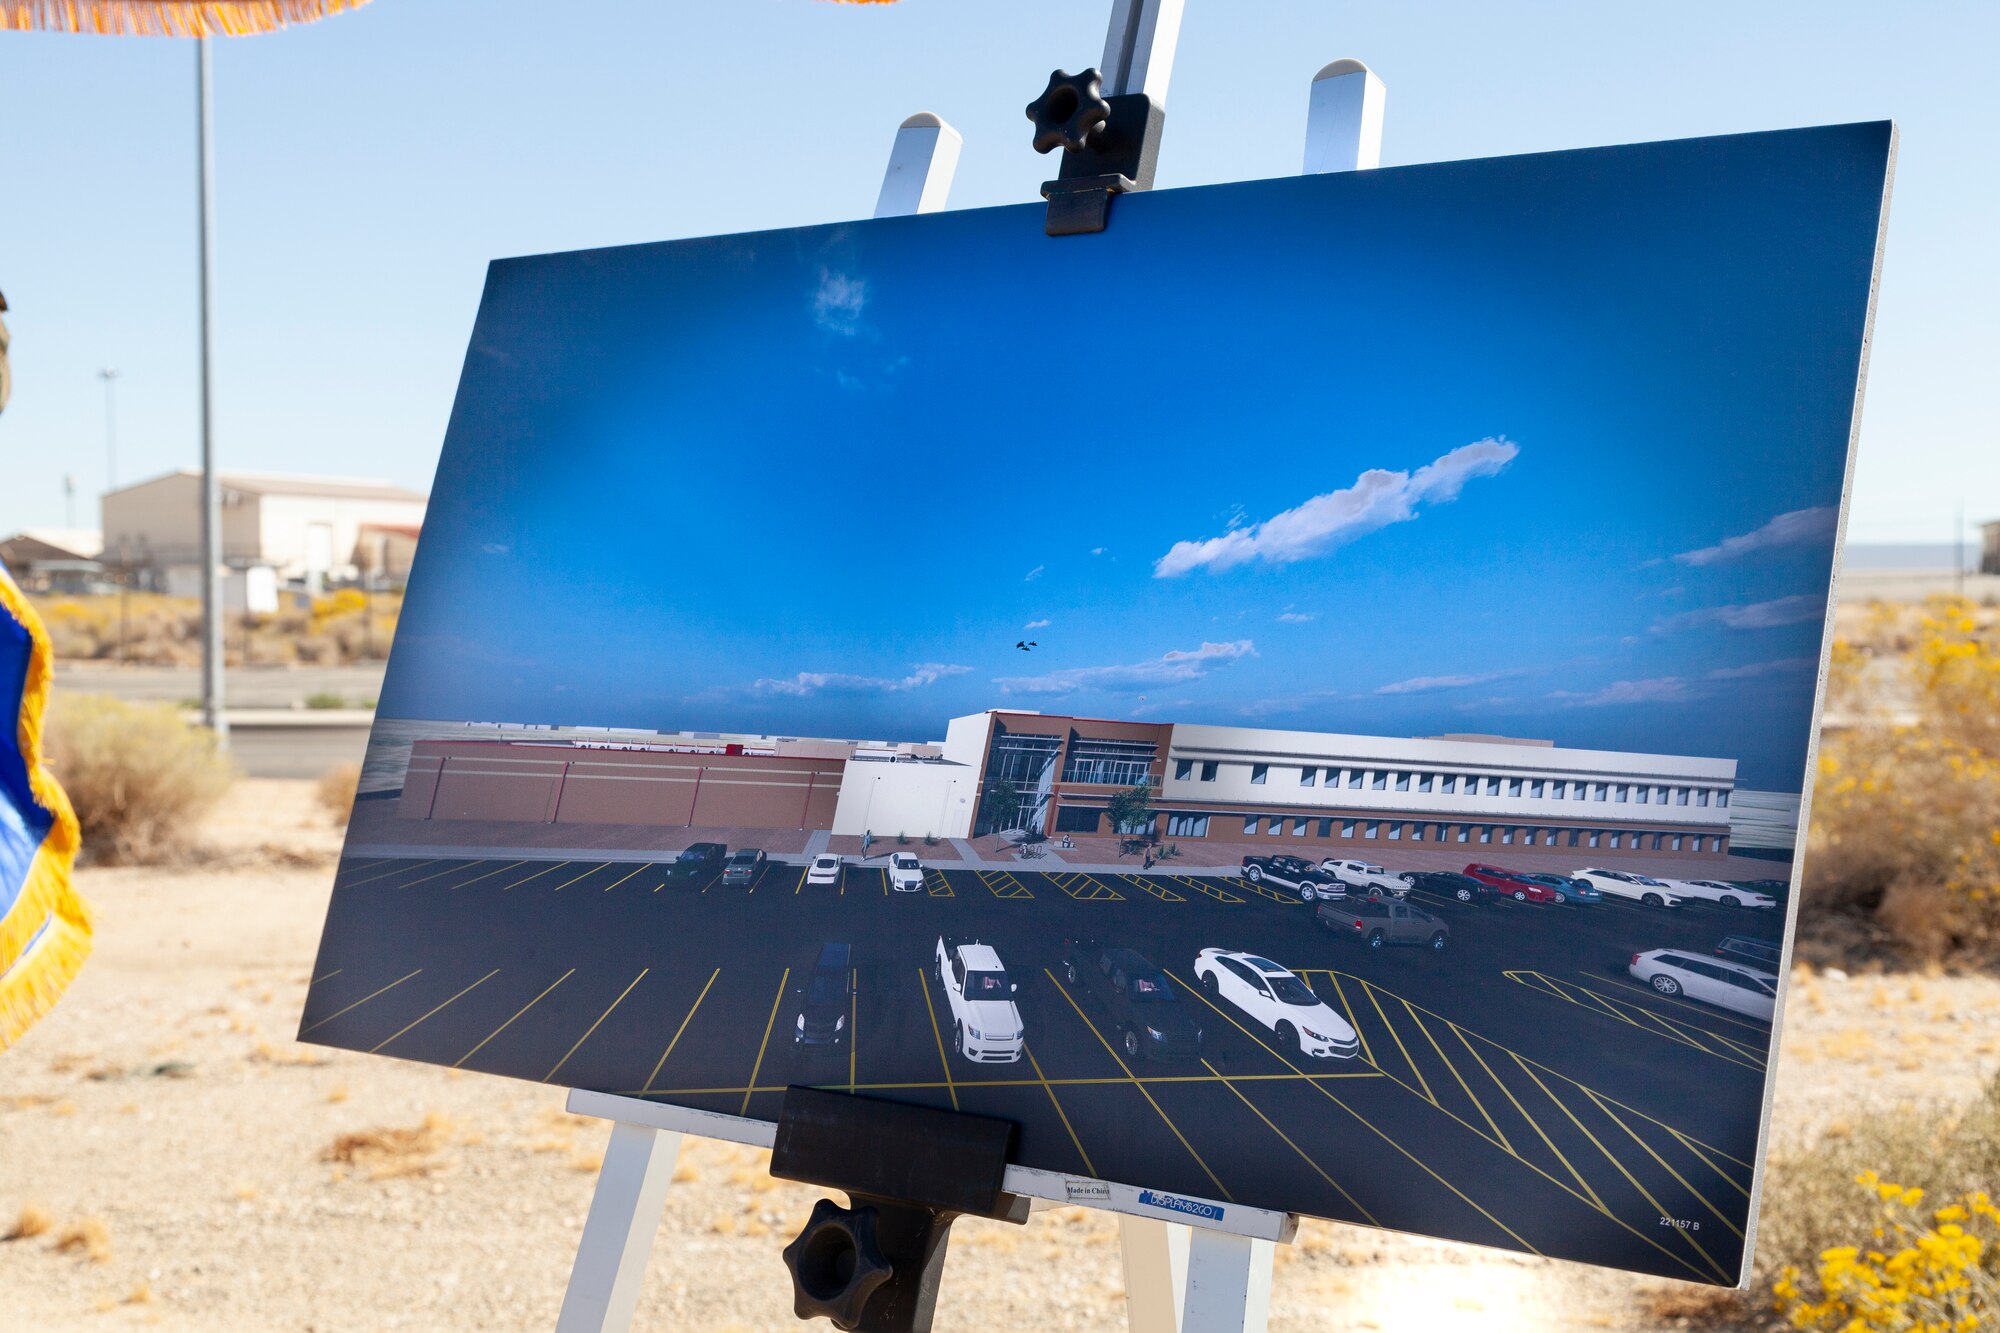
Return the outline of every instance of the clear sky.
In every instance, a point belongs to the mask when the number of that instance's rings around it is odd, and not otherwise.
[[[499,256],[838,220],[870,212],[895,124],[918,108],[940,112],[968,137],[952,204],[968,208],[1031,199],[1051,164],[1032,155],[1022,108],[1056,64],[1075,69],[1100,58],[1106,2],[919,0],[859,8],[794,0],[597,4],[564,14],[525,0],[379,0],[358,13],[275,36],[222,43],[217,58],[220,243],[218,441],[228,465],[378,475],[423,488],[430,480],[487,260]],[[1860,540],[1947,540],[1961,498],[1974,518],[2000,517],[2000,455],[1990,383],[2000,356],[2000,249],[1991,238],[2000,207],[2000,92],[1989,57],[2000,45],[2000,5],[1932,2],[1888,13],[1876,2],[1350,5],[1319,0],[1189,1],[1159,179],[1162,188],[1296,172],[1310,75],[1335,56],[1367,59],[1389,84],[1385,165],[1895,116],[1904,132],[1852,532]],[[0,530],[64,522],[63,475],[75,475],[83,524],[107,475],[101,367],[118,368],[120,477],[128,481],[196,460],[192,47],[165,40],[0,34],[0,118],[9,128],[0,198],[0,286],[14,307],[16,397],[0,421]]]
[[[1737,757],[1745,786],[1795,790],[1801,774],[1888,139],[1880,125],[1170,192],[1120,200],[1104,236],[1047,239],[1035,205],[503,261],[479,317],[381,707],[384,716],[933,739],[949,717],[989,707],[1388,734],[1500,731],[1588,747]]]

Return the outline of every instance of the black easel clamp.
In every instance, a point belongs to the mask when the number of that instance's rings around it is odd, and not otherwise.
[[[1165,111],[1144,94],[1102,95],[1102,74],[1094,68],[1075,75],[1059,69],[1053,72],[1044,93],[1026,108],[1037,130],[1032,144],[1038,152],[1064,151],[1058,179],[1042,184],[1041,193],[1049,202],[1044,229],[1050,237],[1104,231],[1112,195],[1148,189],[1152,187]]]
[[[926,1333],[931,1327],[951,1223],[966,1214],[1021,1224],[1028,1220],[1029,1200],[1001,1189],[1016,1130],[1013,1122],[796,1086],[788,1087],[778,1120],[770,1172],[775,1176],[843,1191],[851,1197],[848,1208],[820,1199],[802,1232],[783,1253],[794,1282],[795,1314],[803,1320],[822,1316],[849,1333]]]

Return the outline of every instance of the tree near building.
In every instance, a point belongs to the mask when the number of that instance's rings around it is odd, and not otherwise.
[[[1151,834],[1157,813],[1151,804],[1155,793],[1149,779],[1110,796],[1107,806],[1114,831],[1127,836]]]
[[[1018,789],[1010,779],[998,778],[988,785],[984,805],[985,820],[989,829],[1003,829],[1012,827],[1022,808],[1022,800]]]

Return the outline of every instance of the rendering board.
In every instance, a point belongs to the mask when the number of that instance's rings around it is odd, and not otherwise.
[[[1880,123],[1258,182],[1120,197],[1103,234],[1047,238],[1039,204],[505,260],[489,271],[300,1031],[306,1041],[769,1120],[793,1082],[1015,1120],[1018,1164],[1148,1189],[1164,1215],[1278,1209],[1720,1284],[1744,1271],[1835,559],[1893,143]]]

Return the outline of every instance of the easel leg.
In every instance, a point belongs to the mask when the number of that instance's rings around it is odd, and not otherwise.
[[[1190,1244],[1183,1312],[1183,1333],[1266,1333],[1274,1256],[1274,1243],[1208,1230],[1195,1230]]]
[[[682,1134],[618,1121],[614,1124],[557,1325],[557,1333],[624,1333],[631,1325],[645,1268],[682,1141]]]
[[[1190,1240],[1189,1227],[1149,1218],[1120,1215],[1120,1226],[1129,1333],[1179,1333]]]

